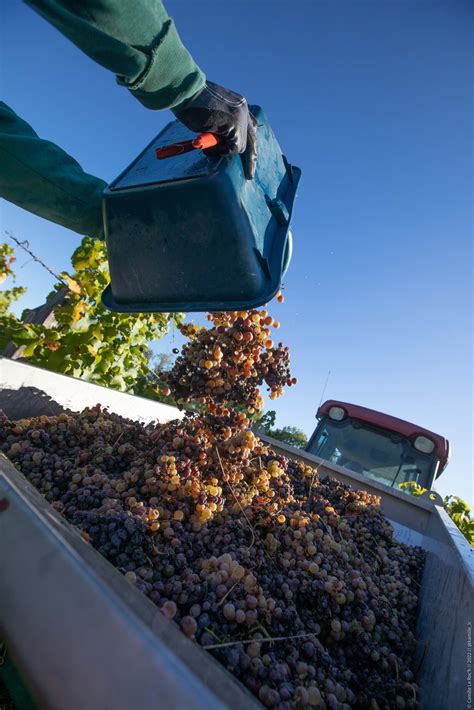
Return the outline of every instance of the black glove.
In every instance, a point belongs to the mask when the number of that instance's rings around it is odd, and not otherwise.
[[[211,82],[207,82],[204,88],[192,97],[178,106],[172,109],[177,119],[190,129],[199,133],[210,132],[220,136],[219,145],[205,151],[207,155],[241,154],[246,179],[252,179],[255,172],[257,155],[256,146],[256,120],[249,111],[246,99],[240,95]]]

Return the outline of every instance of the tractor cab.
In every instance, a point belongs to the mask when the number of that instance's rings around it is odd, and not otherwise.
[[[306,447],[307,451],[329,462],[363,475],[389,486],[398,488],[401,483],[414,481],[423,487],[429,489],[448,463],[450,449],[448,440],[421,427],[374,410],[343,402],[328,400],[319,407],[317,414],[318,424]]]

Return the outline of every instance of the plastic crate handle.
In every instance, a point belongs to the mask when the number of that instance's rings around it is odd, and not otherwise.
[[[191,151],[195,149],[205,150],[215,146],[219,143],[219,137],[212,133],[202,133],[193,139],[159,147],[155,151],[157,159],[164,159],[177,156]]]

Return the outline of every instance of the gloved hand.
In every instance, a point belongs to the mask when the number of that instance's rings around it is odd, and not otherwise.
[[[252,179],[254,175],[257,157],[256,144],[256,130],[257,122],[250,112],[245,97],[211,82],[207,82],[203,89],[198,92],[191,98],[171,110],[177,119],[190,129],[199,133],[210,132],[220,136],[219,145],[205,151],[207,155],[241,154],[246,179]]]

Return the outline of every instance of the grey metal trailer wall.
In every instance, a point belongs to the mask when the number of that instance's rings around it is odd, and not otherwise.
[[[174,407],[144,398],[123,393],[92,383],[55,373],[0,356],[0,407],[11,419],[18,419],[23,417],[45,415],[54,415],[68,408],[77,412],[100,403],[111,411],[124,417],[146,423],[153,421],[166,422],[183,416],[183,412]]]
[[[157,615],[155,607],[75,533],[4,458],[0,459],[0,499],[7,499],[8,506],[0,516],[0,556],[4,573],[0,588],[0,628],[15,652],[16,661],[38,694],[53,708],[84,707],[65,700],[64,688],[79,702],[84,687],[90,688],[87,709],[154,708],[158,698],[168,707],[212,707],[251,708],[258,705],[238,683],[207,654],[188,642],[176,628]],[[455,710],[467,707],[467,653],[468,625],[474,617],[474,552],[442,508],[427,500],[417,499],[267,437],[262,437],[282,454],[317,467],[320,475],[327,475],[381,497],[381,506],[392,523],[398,540],[422,546],[428,553],[420,593],[420,608],[417,626],[420,697],[420,710]],[[144,421],[168,420],[180,415],[177,409],[0,358],[0,405],[8,415],[18,417],[52,413],[66,407],[77,411],[100,402],[121,415]]]

